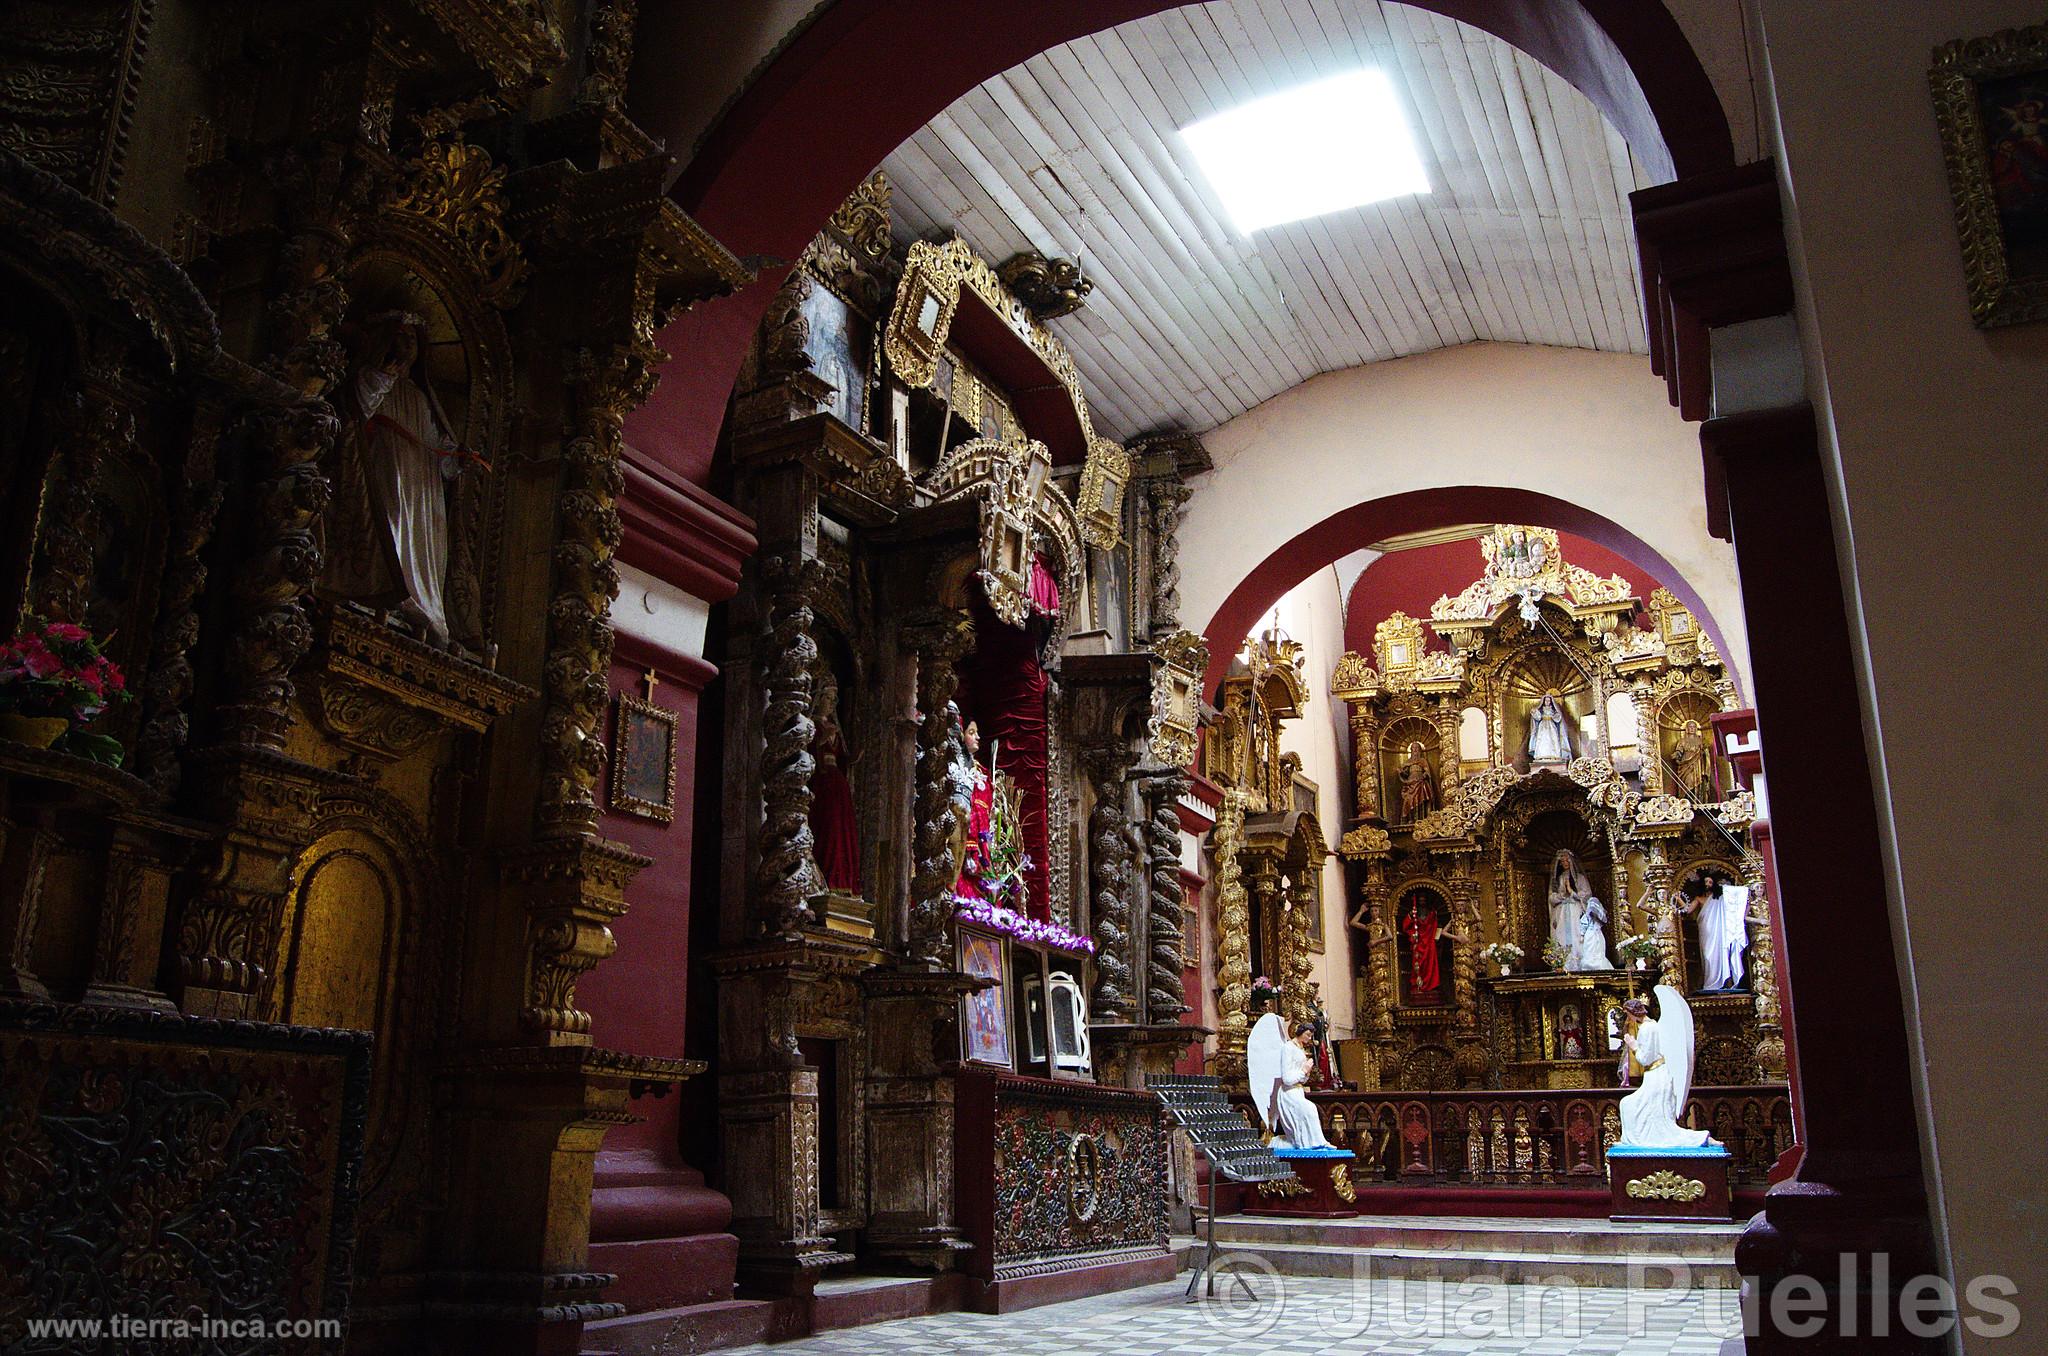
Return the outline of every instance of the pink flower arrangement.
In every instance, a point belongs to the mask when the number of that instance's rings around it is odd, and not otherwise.
[[[0,646],[0,710],[27,717],[62,718],[71,722],[74,738],[113,705],[130,699],[120,667],[102,652],[101,644],[82,626],[30,616],[15,637]],[[118,744],[107,738],[85,737],[91,742],[73,750],[118,763]]]
[[[1034,919],[1002,905],[957,894],[954,898],[956,919],[1058,951],[1071,954],[1093,954],[1095,946],[1092,940],[1056,923]]]

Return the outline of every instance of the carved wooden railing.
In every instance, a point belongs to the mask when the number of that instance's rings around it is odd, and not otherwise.
[[[1311,1094],[1331,1143],[1351,1148],[1361,1160],[1353,1179],[1481,1186],[1601,1187],[1605,1182],[1604,1149],[1620,1136],[1619,1103],[1625,1088],[1557,1091],[1320,1092]],[[1793,1141],[1789,1100],[1784,1086],[1695,1087],[1688,1102],[1687,1124],[1708,1130],[1732,1151],[1734,1184],[1762,1187],[1774,1163]],[[1248,1116],[1253,1112],[1247,1099],[1239,1101]]]

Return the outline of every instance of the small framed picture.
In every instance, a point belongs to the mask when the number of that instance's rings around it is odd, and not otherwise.
[[[1007,978],[1008,974],[1007,939],[999,935],[984,933],[964,926],[959,928],[958,955],[960,972],[974,978],[995,980],[993,985],[962,997],[962,1033],[963,1057],[970,1062],[1010,1067],[1013,1063]]]
[[[614,737],[611,764],[611,807],[617,811],[668,825],[675,817],[677,713],[622,692],[616,698]]]
[[[1949,43],[1936,49],[1928,75],[1947,171],[1973,321],[1981,328],[2048,319],[2048,24]]]

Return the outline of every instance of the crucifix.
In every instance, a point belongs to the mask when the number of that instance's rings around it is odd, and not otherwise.
[[[643,691],[643,698],[651,705],[654,701],[655,690],[660,681],[655,670],[651,666],[641,677],[641,682],[644,686]]]

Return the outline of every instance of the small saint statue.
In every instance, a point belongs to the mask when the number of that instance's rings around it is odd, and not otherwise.
[[[816,765],[812,781],[811,823],[815,841],[815,858],[828,890],[858,896],[861,889],[860,844],[852,785],[846,769],[847,750],[838,714],[839,701],[837,683],[828,677],[819,684],[814,703],[816,715],[813,749]]]
[[[1409,904],[1401,924],[1402,932],[1410,941],[1409,998],[1412,1003],[1436,1002],[1441,986],[1441,971],[1438,950],[1439,921],[1435,910],[1421,893],[1410,895]]]
[[[967,803],[960,871],[955,893],[965,898],[988,901],[990,897],[982,882],[990,866],[993,843],[993,782],[990,772],[979,761],[980,737],[977,722],[967,721],[961,732],[957,751],[958,757],[953,778],[956,789],[965,787]]]
[[[1679,1124],[1690,1093],[1694,1058],[1693,1022],[1689,1006],[1676,988],[1662,983],[1654,990],[1659,1018],[1651,1019],[1649,1006],[1643,998],[1631,998],[1622,1005],[1622,1031],[1610,1034],[1610,1046],[1621,1051],[1624,1087],[1633,1081],[1637,1086],[1619,1102],[1621,1133],[1618,1144],[1657,1148],[1700,1148],[1714,1142],[1707,1131],[1690,1129]]]
[[[1681,793],[1691,799],[1703,801],[1712,799],[1712,788],[1709,777],[1709,760],[1705,736],[1698,719],[1688,719],[1679,732],[1673,750],[1672,765],[1680,785]]]
[[[1572,755],[1567,721],[1556,689],[1551,689],[1544,694],[1532,713],[1527,752],[1532,766],[1559,765],[1569,762]]]
[[[1418,740],[1408,744],[1399,773],[1401,820],[1410,823],[1439,808],[1441,803],[1435,770],[1430,764],[1424,744]]]
[[[1717,876],[1702,875],[1692,878],[1682,885],[1680,910],[1696,918],[1703,970],[1703,989],[1709,991],[1740,989],[1745,978],[1745,957],[1749,942],[1747,927],[1749,888],[1728,883]]]
[[[485,460],[459,447],[423,363],[425,321],[409,311],[385,311],[367,317],[353,331],[354,368],[339,401],[347,425],[336,474],[336,502],[326,521],[324,587],[334,595],[380,606],[395,605],[399,620],[436,646],[449,648],[450,487],[469,469],[488,469]]]

